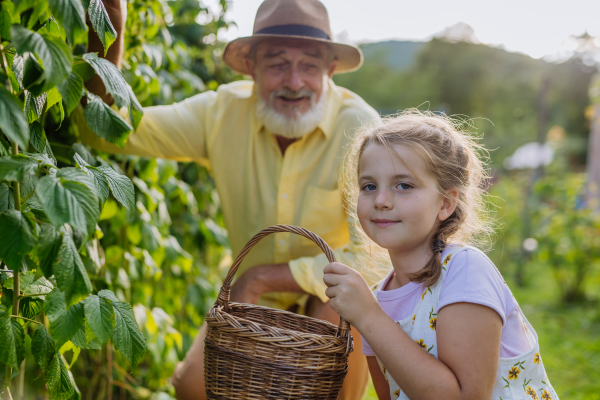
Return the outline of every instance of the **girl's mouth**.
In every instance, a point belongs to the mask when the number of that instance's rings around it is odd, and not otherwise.
[[[401,221],[390,220],[386,219],[373,219],[372,222],[375,223],[378,227],[383,228],[391,226],[401,222]]]

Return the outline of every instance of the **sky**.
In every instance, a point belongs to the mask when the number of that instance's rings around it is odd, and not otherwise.
[[[581,35],[586,31],[593,36],[599,36],[596,44],[600,47],[600,0],[430,0],[426,1],[388,0],[322,0],[328,10],[334,37],[353,43],[373,42],[393,39],[425,41],[438,34],[447,27],[463,21],[472,27],[477,38],[483,43],[501,47],[509,51],[525,53],[535,58],[546,57],[557,58],[573,49],[573,44],[568,38],[572,35]],[[238,27],[220,33],[219,39],[227,41],[252,34],[253,20],[261,0],[233,0],[225,19],[237,23]],[[215,0],[200,0],[206,5],[219,3]]]

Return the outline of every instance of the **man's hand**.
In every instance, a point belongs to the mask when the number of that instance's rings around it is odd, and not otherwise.
[[[323,279],[328,288],[325,293],[330,299],[329,303],[336,312],[352,325],[356,326],[360,330],[358,324],[361,319],[377,310],[382,311],[376,299],[365,281],[359,273],[343,264],[337,262],[328,264],[324,270],[324,275]]]
[[[241,275],[231,287],[231,301],[234,302],[256,304],[261,295],[271,292],[283,292],[304,293],[301,287],[297,284],[292,275],[288,263],[274,264],[261,265],[250,268]]]

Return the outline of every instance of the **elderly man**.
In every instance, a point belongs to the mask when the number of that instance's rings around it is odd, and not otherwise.
[[[216,92],[206,92],[172,105],[146,108],[138,130],[131,135],[124,149],[120,149],[88,132],[83,134],[84,142],[101,150],[209,164],[216,184],[233,253],[237,254],[251,237],[265,227],[276,224],[289,224],[302,226],[320,235],[335,251],[337,259],[349,265],[356,264],[357,245],[347,221],[339,181],[344,155],[351,137],[362,124],[378,118],[378,114],[356,95],[335,85],[330,79],[333,74],[358,69],[363,57],[356,47],[332,42],[327,10],[318,0],[266,0],[257,11],[253,36],[233,40],[225,49],[223,59],[228,66],[239,73],[250,75],[253,80],[222,85]],[[254,303],[282,309],[295,309],[308,315],[338,323],[339,317],[328,305],[322,275],[327,261],[318,248],[305,239],[289,234],[280,234],[263,239],[245,259],[231,292],[231,301]],[[207,330],[204,325],[185,359],[178,366],[172,379],[179,399],[204,399],[203,370],[204,338]],[[369,377],[366,362],[362,355],[360,335],[354,330],[355,350],[350,357],[349,371],[340,395],[340,399],[361,399]],[[104,1],[121,39],[125,21],[118,5],[111,7],[110,0]],[[122,39],[111,47],[107,58],[120,67],[123,44]],[[87,87],[98,94],[105,94],[100,79],[94,78]],[[95,35],[90,33],[90,50],[102,53],[102,46]],[[375,267],[364,277],[370,284],[384,274]]]

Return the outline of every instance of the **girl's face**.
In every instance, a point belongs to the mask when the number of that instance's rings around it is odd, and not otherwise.
[[[360,160],[358,184],[360,189],[357,206],[357,214],[362,227],[369,237],[380,246],[393,252],[407,252],[424,245],[429,246],[436,224],[451,215],[454,210],[453,204],[438,192],[435,179],[429,174],[421,157],[409,147],[401,145],[393,145],[391,151],[383,146],[372,143],[365,148]]]

